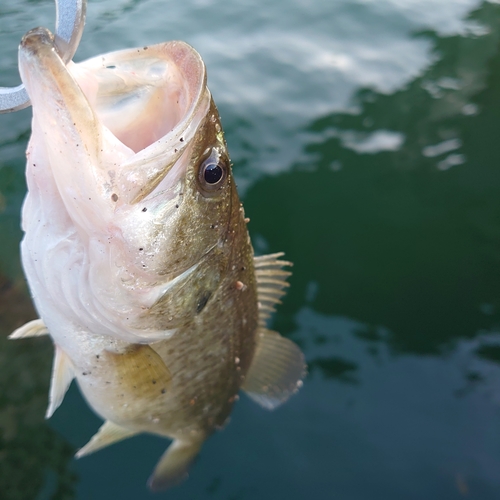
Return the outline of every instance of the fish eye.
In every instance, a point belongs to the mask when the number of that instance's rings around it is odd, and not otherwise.
[[[209,196],[214,195],[217,191],[221,189],[228,174],[228,161],[221,155],[217,149],[213,148],[208,156],[200,163],[199,172],[199,183],[203,196]]]
[[[208,184],[216,184],[221,180],[223,175],[223,169],[219,164],[209,163],[204,166],[204,171],[203,175],[205,180]]]

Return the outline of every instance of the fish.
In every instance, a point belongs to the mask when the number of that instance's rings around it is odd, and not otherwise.
[[[103,54],[79,63],[61,61],[54,44],[54,35],[46,28],[37,28],[24,35],[19,48],[19,70],[33,106],[32,131],[27,150],[27,193],[22,210],[21,261],[39,317],[11,333],[12,340],[49,334],[55,347],[47,419],[58,409],[71,382],[75,379],[86,402],[105,422],[76,456],[82,457],[118,441],[142,433],[152,433],[172,440],[147,482],[154,492],[183,482],[204,441],[217,430],[224,427],[241,390],[264,409],[276,409],[301,387],[307,371],[303,353],[294,342],[267,328],[268,321],[287,289],[290,263],[282,259],[282,252],[255,257],[247,227],[248,222],[239,198],[219,114],[207,85],[206,67],[200,55],[187,43],[175,41]]]

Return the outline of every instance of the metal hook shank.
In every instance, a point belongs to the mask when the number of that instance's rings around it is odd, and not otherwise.
[[[74,55],[80,42],[85,24],[86,6],[87,0],[56,0],[56,28],[55,45],[58,52],[64,63],[68,63]]]
[[[55,0],[56,6],[56,25],[55,46],[59,55],[65,63],[69,62],[72,58],[79,44],[83,31],[85,23],[86,7],[87,0]],[[23,84],[12,88],[0,87],[0,113],[5,113],[24,109],[30,105],[30,101]]]

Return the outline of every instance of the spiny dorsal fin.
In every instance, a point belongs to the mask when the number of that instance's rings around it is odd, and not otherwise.
[[[134,435],[138,432],[126,429],[110,421],[106,421],[99,429],[97,433],[91,438],[89,442],[76,453],[75,458],[79,458],[92,453],[100,449]]]
[[[11,334],[9,335],[8,339],[19,339],[23,338],[36,337],[48,334],[49,332],[47,328],[41,319],[36,319],[29,322],[17,329]]]
[[[256,402],[267,409],[274,409],[284,402],[301,387],[303,378],[307,372],[303,354],[295,343],[277,333],[262,328],[257,335],[256,350],[242,389]]]
[[[191,464],[199,452],[205,438],[193,441],[182,441],[178,439],[174,440],[160,459],[151,476],[148,481],[149,488],[153,491],[160,491],[180,483],[187,478],[187,473]]]
[[[55,348],[51,380],[51,385],[49,393],[49,405],[46,412],[45,418],[50,418],[54,412],[60,405],[69,386],[74,376],[74,370],[71,362],[67,355],[56,345]]]
[[[264,327],[267,320],[274,311],[276,304],[281,303],[280,299],[284,295],[289,284],[286,280],[292,273],[281,269],[285,266],[292,266],[292,262],[278,260],[285,254],[283,252],[256,257],[254,257],[254,263],[257,282],[257,286],[259,309],[259,326]]]

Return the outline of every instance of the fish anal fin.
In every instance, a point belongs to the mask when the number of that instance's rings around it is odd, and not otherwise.
[[[266,409],[273,410],[284,402],[301,387],[303,378],[306,374],[306,367],[303,354],[295,343],[275,332],[263,329],[258,332],[256,350],[242,388],[249,397]]]
[[[195,458],[198,454],[205,439],[190,441],[177,439],[173,441],[159,461],[148,481],[149,488],[153,491],[161,491],[176,485],[180,483],[187,478],[189,468]]]
[[[62,402],[65,394],[70,384],[74,377],[74,370],[71,361],[61,348],[56,345],[55,349],[49,395],[49,404],[46,413],[45,418],[49,419]]]
[[[16,329],[13,333],[9,335],[8,339],[17,339],[35,337],[42,336],[48,334],[49,332],[47,328],[41,319],[36,319],[31,321]]]
[[[137,434],[137,431],[126,429],[110,421],[106,421],[99,429],[97,433],[91,438],[89,442],[76,453],[75,458],[80,458],[119,441]]]
[[[292,273],[281,268],[294,265],[290,262],[278,259],[284,255],[283,253],[277,253],[262,256],[254,257],[255,274],[257,283],[257,288],[259,308],[259,326],[264,327],[269,316],[275,311],[275,305],[281,303],[280,299],[284,295],[289,284],[286,280]]]

